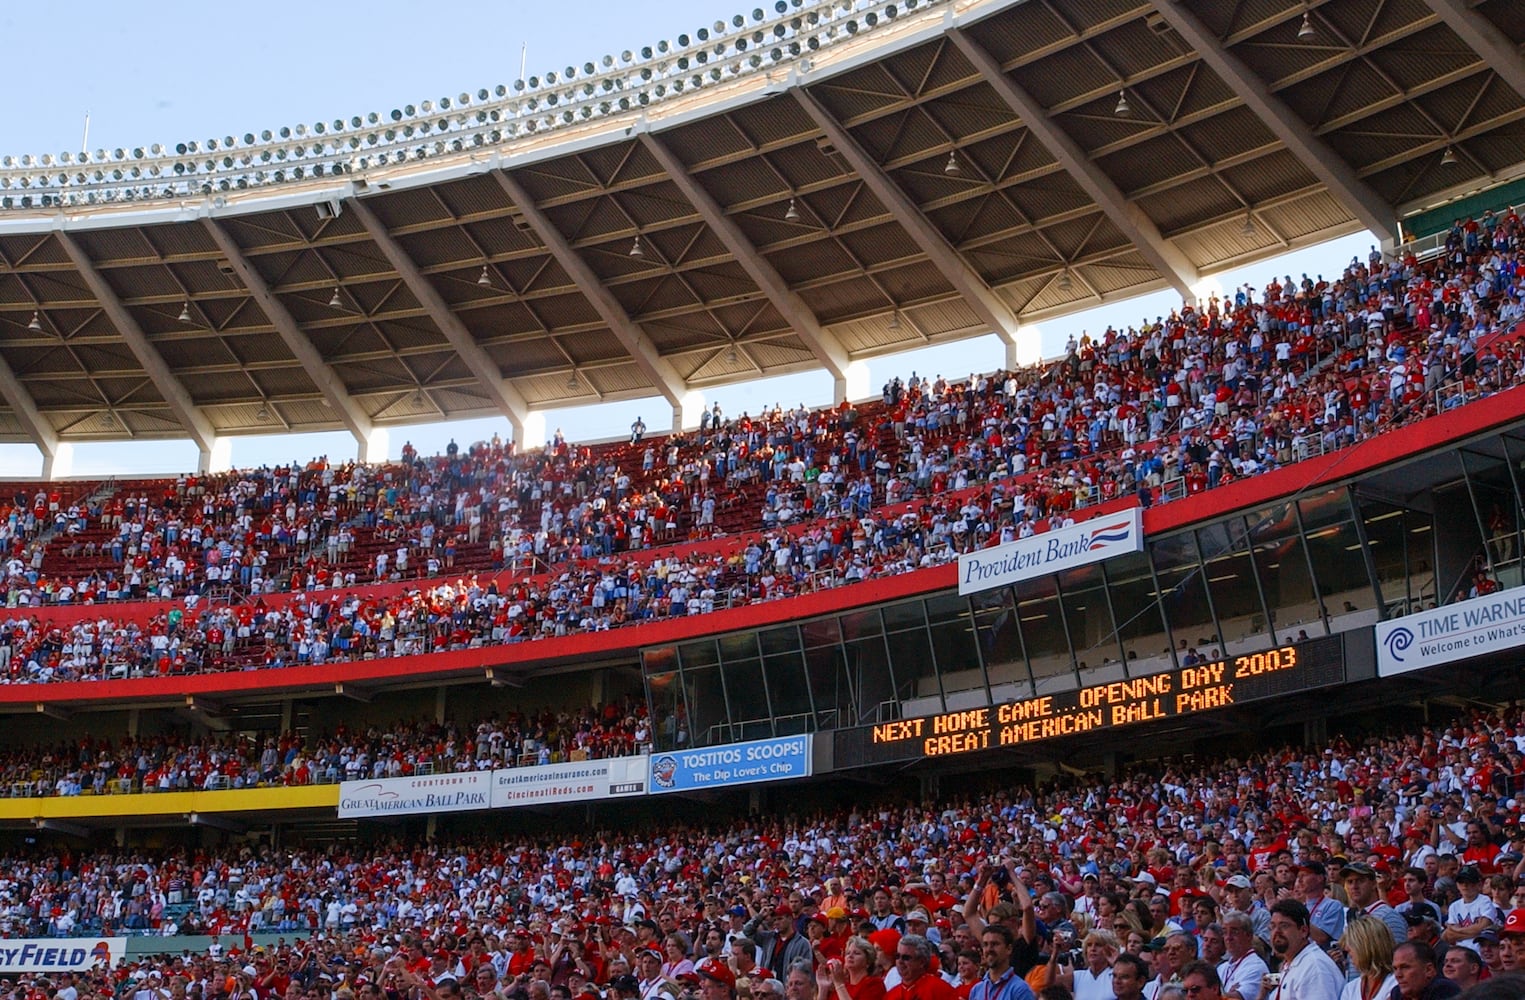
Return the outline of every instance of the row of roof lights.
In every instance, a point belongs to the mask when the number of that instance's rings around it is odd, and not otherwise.
[[[0,157],[0,207],[25,208],[178,198],[329,177],[507,143],[522,135],[542,133],[649,106],[693,91],[788,65],[805,65],[810,56],[907,15],[946,4],[950,0],[775,0],[769,13],[760,7],[669,41],[521,80],[513,84],[393,109],[387,117],[377,113],[220,139],[106,151]]]

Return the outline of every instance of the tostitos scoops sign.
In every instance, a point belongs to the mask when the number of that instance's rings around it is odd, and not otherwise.
[[[1141,551],[1143,547],[1142,508],[1125,511],[960,556],[958,562],[960,595],[966,595],[1085,565],[1123,554]]]

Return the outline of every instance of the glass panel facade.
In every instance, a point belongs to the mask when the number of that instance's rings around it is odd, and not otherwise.
[[[1070,647],[1062,608],[1059,600],[1056,577],[1046,576],[1020,582],[1016,588],[1019,625],[1037,694],[1065,690],[1078,686],[1075,670],[1073,652]]]
[[[1338,621],[1372,605],[1374,594],[1360,537],[1353,518],[1350,497],[1345,489],[1336,489],[1298,502],[1318,603],[1318,616],[1308,615],[1296,623],[1286,623],[1284,639],[1295,640],[1305,633],[1310,637],[1326,634],[1325,620],[1331,616]]]
[[[1147,554],[1141,552],[1120,557],[1101,564],[1119,637],[1123,647],[1129,676],[1139,676],[1172,668],[1175,664],[1170,648],[1170,638],[1165,629],[1156,587]]]
[[[650,648],[642,652],[642,663],[648,703],[651,711],[654,739],[657,749],[666,750],[681,748],[689,742],[687,711],[680,682],[676,646]]]
[[[1291,501],[1250,513],[1246,518],[1254,565],[1266,606],[1270,609],[1271,639],[1278,643],[1294,636],[1311,621],[1320,622],[1319,603],[1315,589],[1307,549],[1298,530],[1297,511]]]
[[[1232,655],[1266,646],[1270,640],[1269,617],[1261,600],[1259,582],[1250,554],[1247,533],[1242,519],[1234,517],[1197,530],[1198,544],[1214,609],[1218,618],[1223,655]]]
[[[1434,599],[1434,584],[1431,516],[1423,511],[1405,509],[1383,500],[1361,499],[1359,506],[1384,606],[1384,618],[1398,617],[1420,610],[1426,600]]]
[[[1195,533],[1188,531],[1165,537],[1148,545],[1159,583],[1160,599],[1178,660],[1193,649],[1201,656],[1213,656],[1211,650],[1218,649],[1218,632],[1205,584],[1205,578],[1198,558]]]
[[[1460,452],[1471,489],[1474,508],[1484,540],[1481,562],[1502,586],[1508,587],[1520,585],[1520,568],[1514,543],[1518,536],[1518,504],[1515,499],[1509,468],[1505,459],[1467,449]]]
[[[1122,679],[1124,675],[1121,647],[1118,640],[1102,569],[1099,563],[1060,573],[1059,586],[1064,614],[1063,618],[1082,684]]]

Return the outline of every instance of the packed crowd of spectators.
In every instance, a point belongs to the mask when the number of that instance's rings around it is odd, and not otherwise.
[[[1136,328],[1072,342],[1061,364],[967,379],[893,379],[875,404],[726,417],[713,408],[696,433],[598,448],[574,448],[559,435],[544,450],[522,454],[496,440],[424,460],[406,448],[402,464],[265,468],[204,479],[185,476],[62,514],[53,546],[123,566],[68,583],[45,579],[38,547],[19,545],[7,568],[12,606],[43,598],[70,603],[181,594],[215,583],[250,596],[234,604],[187,598],[188,609],[137,622],[112,615],[55,628],[43,612],[18,607],[0,622],[0,669],[11,682],[127,677],[412,654],[600,630],[798,594],[944,563],[961,552],[1070,522],[1080,507],[1133,496],[1146,505],[1193,493],[1353,443],[1521,382],[1523,343],[1510,335],[1522,317],[1517,277],[1522,225],[1512,212],[1459,225],[1438,257],[1353,260],[1338,278],[1274,281],[1258,295],[1249,286]],[[652,547],[715,533],[725,510],[748,502],[758,510],[728,546]],[[402,596],[367,597],[365,584],[425,577]],[[453,574],[459,553],[487,551],[483,574]],[[490,571],[507,565],[534,568],[500,582]],[[305,601],[276,600],[287,589],[307,594]]]
[[[0,932],[7,936],[208,933],[218,936],[209,953],[135,962],[85,976],[79,992],[94,998],[164,988],[166,995],[281,997],[385,992],[538,1000],[593,991],[617,1000],[681,997],[696,985],[804,1000],[837,996],[904,999],[918,978],[933,976],[914,996],[995,1000],[979,983],[1014,977],[1012,1000],[1061,987],[1079,1000],[1196,997],[1205,984],[1240,999],[1449,996],[1412,990],[1452,976],[1458,988],[1525,968],[1525,708],[1515,705],[1430,726],[1230,757],[1144,763],[1110,777],[1064,775],[1048,783],[919,802],[864,794],[825,813],[715,817],[703,825],[484,835],[478,839],[284,849],[14,852],[0,864]],[[252,948],[252,933],[287,934],[279,947]],[[1279,964],[1280,988],[1263,977]]]
[[[494,714],[473,723],[408,721],[354,728],[343,725],[302,738],[293,733],[188,736],[180,732],[115,739],[96,735],[49,745],[11,745],[0,747],[0,795],[28,797],[296,786],[352,780],[461,772],[634,755],[651,744],[651,727],[641,700],[629,698],[596,708]]]

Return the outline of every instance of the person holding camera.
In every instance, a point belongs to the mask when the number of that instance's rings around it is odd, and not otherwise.
[[[1098,929],[1088,933],[1084,939],[1078,957],[1066,949],[1071,942],[1057,935],[1050,959],[1047,983],[1061,985],[1070,990],[1076,1000],[1113,1000],[1112,977],[1112,964],[1121,952],[1121,944],[1112,932]]]

